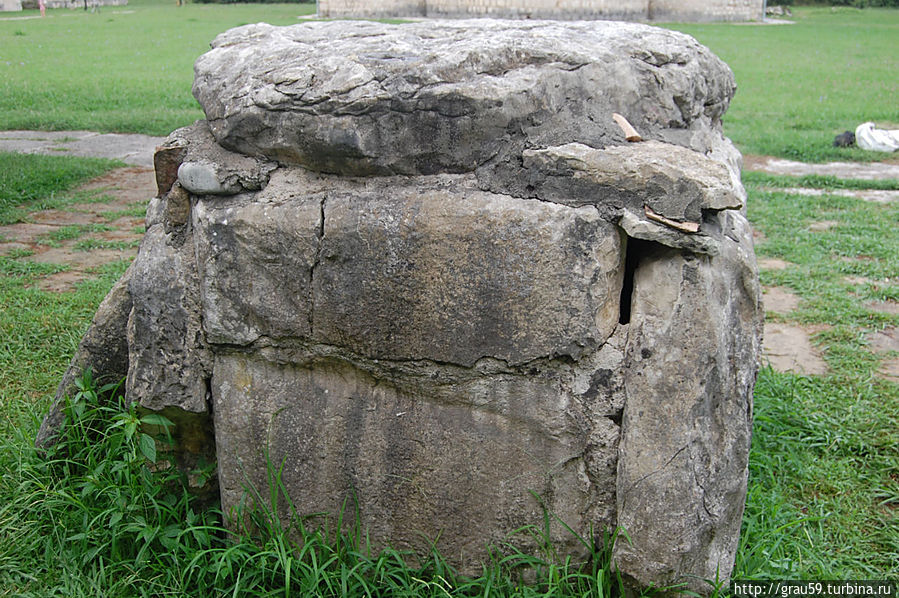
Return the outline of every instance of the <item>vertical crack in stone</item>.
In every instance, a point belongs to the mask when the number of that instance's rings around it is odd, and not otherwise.
[[[316,234],[317,238],[317,245],[314,259],[309,272],[309,312],[308,321],[310,338],[314,333],[315,297],[314,279],[315,275],[315,271],[320,262],[324,235],[325,221],[325,205],[328,197],[322,197],[320,204],[320,220],[318,229]]]
[[[630,323],[635,274],[642,260],[653,252],[654,247],[659,245],[653,242],[626,236],[625,250],[625,268],[619,304],[619,324],[626,324]]]
[[[212,393],[212,380],[211,374],[204,378],[205,389],[206,407],[207,412],[209,415],[210,421],[213,421],[213,407],[214,405]]]
[[[689,443],[676,451],[666,462],[666,463],[659,468],[651,472],[646,474],[631,484],[631,487],[629,492],[632,491],[644,481],[648,478],[664,470],[685,450],[689,447]]]
[[[623,412],[623,408],[617,410],[613,413],[607,416],[610,421],[620,428],[622,424]]]

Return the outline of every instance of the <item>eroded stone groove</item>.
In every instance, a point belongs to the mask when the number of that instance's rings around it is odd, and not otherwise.
[[[267,495],[268,461],[284,465],[282,481],[300,512],[337,514],[350,500],[375,545],[425,549],[429,537],[463,571],[478,571],[488,543],[504,542],[510,531],[541,522],[543,504],[581,535],[622,526],[633,542],[616,548],[617,567],[634,586],[686,584],[700,594],[710,590],[697,580],[728,576],[736,549],[746,481],[751,405],[761,326],[757,273],[739,176],[739,154],[721,134],[720,118],[734,93],[733,75],[719,59],[687,36],[640,25],[482,21],[406,24],[323,22],[280,28],[254,24],[224,33],[196,64],[195,93],[208,119],[174,132],[156,156],[159,196],[150,204],[146,237],[133,267],[105,300],[59,388],[60,398],[86,364],[105,376],[126,375],[128,396],[146,408],[176,414],[186,450],[172,457],[182,467],[214,446],[224,511],[241,503],[248,482]],[[561,553],[583,556],[581,543],[556,522],[549,532]],[[627,144],[611,113],[624,113],[647,141]],[[60,423],[53,411],[42,428],[41,442],[50,442]],[[515,538],[523,550],[536,549],[527,538]]]

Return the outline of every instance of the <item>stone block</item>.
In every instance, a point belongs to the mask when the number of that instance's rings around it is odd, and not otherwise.
[[[343,346],[374,359],[424,359],[470,366],[486,356],[517,365],[539,358],[578,357],[602,344],[617,326],[623,269],[620,232],[614,225],[600,219],[594,208],[577,208],[486,193],[459,185],[446,188],[408,187],[389,194],[376,192],[329,197],[325,205],[325,224],[319,263],[314,278],[314,335],[318,341]]]

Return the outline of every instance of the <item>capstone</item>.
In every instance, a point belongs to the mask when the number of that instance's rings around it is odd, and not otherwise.
[[[585,557],[579,536],[622,528],[628,533],[613,551],[617,568],[634,588],[682,583],[704,595],[712,589],[701,580],[730,577],[746,492],[752,404],[762,322],[758,277],[740,177],[740,155],[721,132],[721,119],[735,91],[733,75],[724,63],[687,35],[634,24],[474,21],[389,25],[370,22],[314,22],[283,28],[252,24],[223,33],[197,62],[194,92],[208,118],[174,132],[156,154],[158,196],[149,204],[146,235],[136,261],[101,306],[58,390],[60,401],[81,369],[89,365],[98,376],[125,377],[128,399],[176,418],[180,466],[215,452],[223,511],[242,504],[251,485],[266,497],[273,463],[288,494],[298,511],[328,519],[347,509],[375,545],[428,551],[431,541],[462,572],[478,572],[490,546],[512,541],[523,550],[537,550],[532,538],[508,534],[527,525],[542,526],[544,508],[555,514],[548,535],[561,554]],[[62,424],[58,404],[42,426],[40,443],[50,443]],[[628,143],[611,114],[623,114],[646,141]]]

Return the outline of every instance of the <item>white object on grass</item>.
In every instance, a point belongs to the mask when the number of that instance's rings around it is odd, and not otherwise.
[[[873,122],[867,122],[858,126],[855,131],[856,139],[856,144],[862,149],[874,151],[891,152],[899,150],[899,130],[892,130],[876,129]]]

